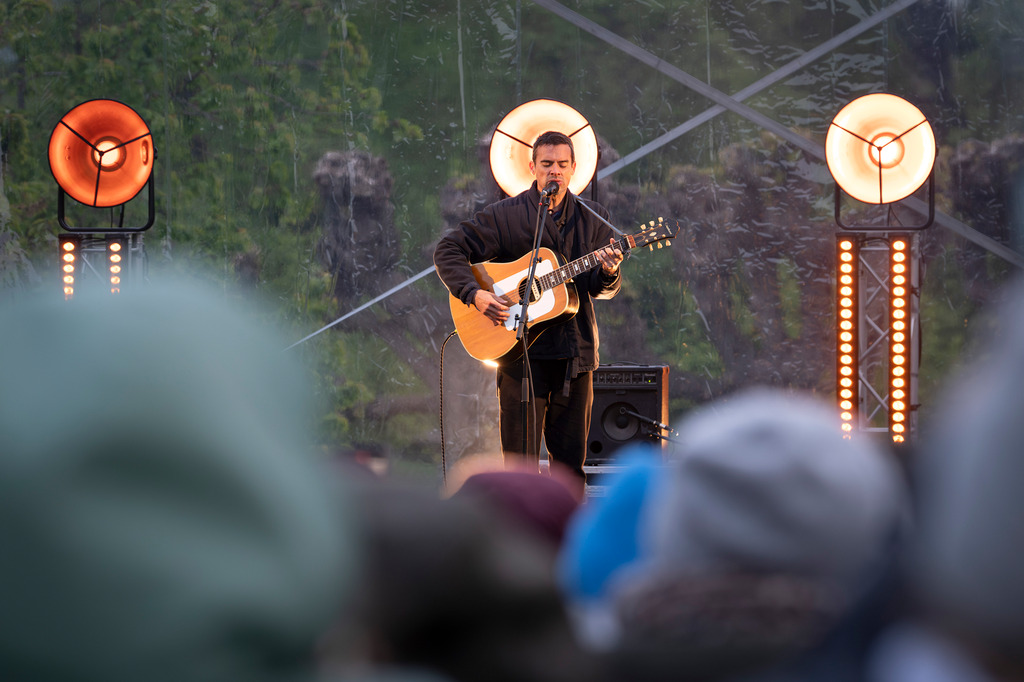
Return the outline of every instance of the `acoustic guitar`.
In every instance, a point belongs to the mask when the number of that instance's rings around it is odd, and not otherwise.
[[[523,352],[516,331],[525,295],[531,255],[527,254],[512,262],[489,261],[470,265],[479,286],[503,298],[510,307],[508,320],[502,325],[497,325],[472,305],[467,305],[451,294],[449,300],[452,318],[462,344],[470,356],[482,361],[507,361],[516,359]],[[550,249],[541,247],[528,306],[528,340],[531,344],[546,328],[571,318],[578,311],[579,297],[571,278],[601,265],[597,250],[571,262],[562,264],[562,259]],[[661,248],[668,245],[679,229],[677,223],[660,218],[651,221],[636,234],[624,236],[613,245],[624,253],[638,247]]]

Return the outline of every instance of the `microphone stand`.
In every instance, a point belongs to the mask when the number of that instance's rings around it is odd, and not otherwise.
[[[524,456],[534,455],[539,463],[539,452],[531,454],[529,444],[529,408],[533,393],[532,371],[528,353],[528,308],[532,297],[536,268],[539,261],[539,253],[543,224],[550,197],[542,192],[535,227],[533,248],[531,252],[530,267],[525,282],[524,294],[521,302],[516,335],[522,349],[523,369],[521,396],[522,450]]]
[[[641,422],[654,427],[662,431],[667,431],[670,433],[675,433],[675,431],[667,425],[628,409],[625,407],[620,407],[619,413],[625,415],[630,416]]]
[[[676,443],[681,442],[671,436],[678,435],[676,431],[667,425],[621,406],[618,413],[632,417],[649,427],[653,427],[649,435],[659,440]],[[667,432],[669,435],[661,433],[663,431]]]

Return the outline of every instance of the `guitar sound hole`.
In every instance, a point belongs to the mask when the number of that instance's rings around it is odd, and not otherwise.
[[[535,279],[534,284],[531,290],[531,294],[529,301],[531,304],[537,301],[541,296]],[[518,291],[519,301],[525,300],[526,286],[526,281],[525,279],[519,284]]]

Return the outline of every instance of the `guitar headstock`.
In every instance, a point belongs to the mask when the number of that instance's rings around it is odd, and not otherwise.
[[[674,220],[667,220],[659,216],[656,220],[651,220],[637,233],[631,237],[635,247],[648,246],[652,251],[655,247],[660,248],[671,245],[671,239],[675,237],[680,228],[678,221]]]

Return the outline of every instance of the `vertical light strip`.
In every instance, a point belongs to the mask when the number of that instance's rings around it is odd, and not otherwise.
[[[78,274],[81,257],[81,246],[82,240],[80,235],[62,235],[59,239],[60,263],[63,293],[66,300],[70,300],[74,295],[77,283],[76,278]]]
[[[123,274],[123,270],[127,249],[127,240],[121,237],[112,237],[108,236],[106,241],[107,275],[111,293],[116,294],[120,293]]]
[[[854,238],[840,237],[837,242],[837,270],[836,303],[837,320],[836,335],[837,365],[837,380],[836,393],[844,438],[850,438],[857,425],[859,412],[859,377],[858,282],[859,243]]]
[[[890,239],[889,334],[889,395],[888,400],[889,430],[894,443],[904,443],[908,437],[910,409],[910,340],[909,327],[911,306],[910,257],[910,239],[906,237]]]

